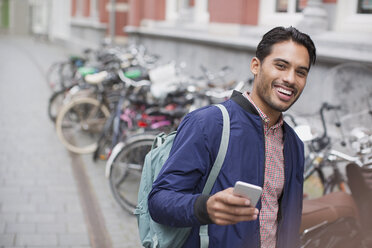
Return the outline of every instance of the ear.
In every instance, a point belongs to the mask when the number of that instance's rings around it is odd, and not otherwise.
[[[251,61],[251,65],[250,67],[251,71],[255,77],[258,74],[260,66],[260,61],[257,57],[253,57]]]

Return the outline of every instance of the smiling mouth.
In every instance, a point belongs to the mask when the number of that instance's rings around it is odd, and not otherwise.
[[[294,89],[284,88],[279,85],[276,85],[274,86],[280,99],[280,100],[285,101],[290,101],[295,94],[295,90]]]
[[[277,88],[277,89],[279,92],[288,96],[290,96],[294,93],[292,91],[284,89],[280,87]]]

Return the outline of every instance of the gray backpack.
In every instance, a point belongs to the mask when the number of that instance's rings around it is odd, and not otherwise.
[[[168,157],[176,134],[176,132],[173,132],[167,135],[163,134],[158,135],[154,142],[153,147],[151,150],[146,156],[141,177],[141,180],[138,195],[138,204],[134,212],[137,217],[140,238],[143,247],[152,248],[177,248],[182,246],[188,237],[192,227],[182,228],[177,228],[159,224],[152,220],[148,210],[148,196],[152,188],[153,183],[157,177],[161,169]],[[209,194],[219,173],[221,167],[224,161],[228,145],[230,132],[230,120],[229,115],[226,109],[223,105],[217,104],[216,106],[220,108],[223,116],[223,131],[219,151],[209,176],[203,190],[202,194]],[[208,229],[208,225],[204,225],[200,227],[199,236],[200,234],[201,247],[208,247],[209,243]]]

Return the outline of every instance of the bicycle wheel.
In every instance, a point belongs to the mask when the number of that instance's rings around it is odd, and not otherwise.
[[[112,125],[114,117],[113,113],[106,121],[106,122],[101,132],[97,142],[97,147],[94,152],[93,155],[93,160],[96,161],[99,159],[102,160],[107,160],[107,159],[110,154],[112,142]]]
[[[55,91],[59,91],[61,89],[61,85],[62,77],[61,72],[62,68],[66,62],[55,62],[49,67],[47,72],[46,75],[46,80],[50,88]]]
[[[56,128],[58,136],[61,141],[68,150],[72,152],[81,154],[88,153],[92,153],[96,148],[100,132],[102,129],[107,118],[109,117],[110,113],[107,107],[103,105],[97,100],[93,98],[85,97],[87,98],[78,98],[73,100],[61,108],[56,120]]]
[[[329,176],[326,181],[324,185],[324,195],[334,192],[343,192],[347,193],[350,192],[350,191],[347,184],[344,179],[341,178],[340,175],[332,174],[334,175]]]
[[[318,198],[322,196],[324,191],[324,186],[322,182],[322,181],[317,173],[314,173],[305,180],[303,188],[304,198],[309,199],[313,199]]]
[[[322,196],[324,192],[324,177],[322,169],[320,164],[322,160],[322,158],[317,156],[313,158],[309,156],[305,159],[304,181],[303,190],[304,198],[307,199],[312,199],[317,198]]]
[[[50,98],[49,97],[48,106],[48,116],[51,121],[54,122],[56,121],[56,118],[60,108],[63,102],[64,96],[65,91],[63,90],[55,92],[54,92]]]
[[[141,135],[134,136],[127,141],[121,150],[113,160],[110,171],[109,180],[110,187],[115,199],[124,210],[132,214],[137,204],[137,199],[142,170],[144,161],[146,155],[151,149],[155,135],[153,134],[139,134]]]
[[[63,100],[65,99],[66,93],[74,86],[70,86],[65,89],[60,90],[53,93],[49,99],[48,104],[48,115],[51,121],[55,123],[56,121],[57,116],[63,104]]]

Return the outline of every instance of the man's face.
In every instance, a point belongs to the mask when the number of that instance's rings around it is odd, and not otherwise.
[[[273,114],[286,111],[291,106],[294,104],[301,94],[306,84],[307,75],[309,70],[310,59],[307,48],[290,40],[278,43],[272,46],[271,52],[262,62],[256,58],[252,58],[251,69],[252,72],[255,76],[255,80],[252,92],[252,98],[261,110],[266,114]]]

